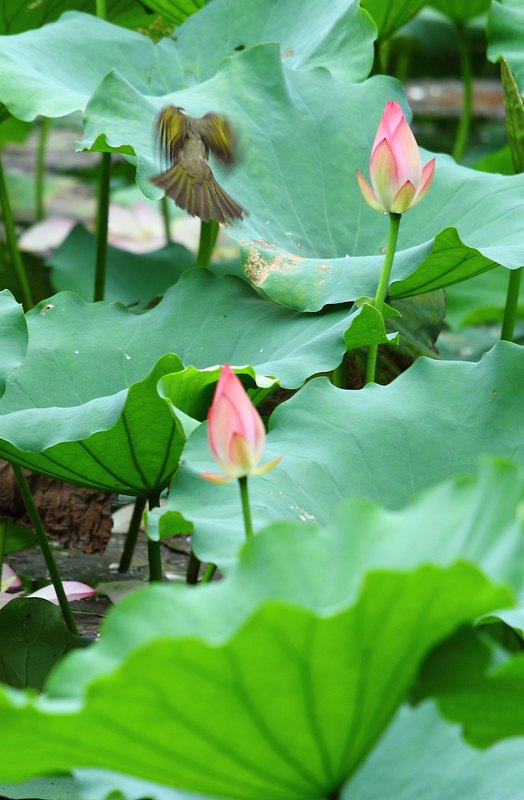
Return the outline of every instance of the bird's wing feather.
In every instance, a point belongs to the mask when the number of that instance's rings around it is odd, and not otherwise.
[[[235,138],[233,130],[231,126],[226,118],[211,111],[198,120],[198,130],[207,148],[218,158],[225,164],[232,164],[235,159]]]
[[[188,135],[189,124],[187,116],[181,108],[173,106],[167,106],[162,109],[159,115],[156,123],[160,146],[167,158],[174,162]]]

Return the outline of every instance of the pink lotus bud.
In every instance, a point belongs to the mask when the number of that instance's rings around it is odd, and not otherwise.
[[[3,592],[9,589],[15,589],[21,587],[22,583],[20,579],[14,570],[5,562],[2,564],[1,579],[1,591]]]
[[[267,472],[279,462],[278,458],[260,467],[257,466],[262,457],[265,445],[265,429],[261,419],[238,378],[228,365],[223,365],[217,385],[213,401],[208,414],[208,439],[210,448],[215,459],[226,474],[212,473],[201,473],[202,477],[215,483],[227,483],[233,479],[253,474],[257,475]]]
[[[80,600],[95,594],[95,589],[83,583],[75,581],[64,581],[63,585],[66,596],[69,601]],[[45,599],[56,605],[59,605],[58,597],[52,584],[29,594],[28,597]]]
[[[375,210],[388,213],[403,213],[418,204],[427,194],[433,178],[435,163],[434,157],[422,170],[420,154],[415,138],[397,101],[387,103],[379,125],[371,153],[370,170],[372,189],[357,169],[357,177],[360,189],[366,202]]]

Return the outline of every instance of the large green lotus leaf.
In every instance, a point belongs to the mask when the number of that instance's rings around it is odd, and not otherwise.
[[[436,800],[507,800],[520,797],[524,776],[524,743],[522,739],[503,742],[483,752],[465,743],[458,728],[443,721],[432,703],[428,702],[415,709],[405,706],[401,708],[392,724],[365,763],[345,787],[341,795],[342,800]]]
[[[204,6],[205,0],[144,0],[145,5],[171,22],[176,25],[180,25],[191,15]]]
[[[62,13],[69,10],[81,11],[96,15],[96,0],[39,0],[39,2],[22,3],[18,0],[3,0],[2,11],[0,18],[0,35],[12,35],[21,33],[30,29],[39,28],[45,24],[57,20]],[[147,28],[147,16],[142,5],[136,0],[107,0],[106,7],[108,19],[118,24],[122,24],[128,27],[132,27],[134,22],[140,22]]]
[[[333,369],[341,360],[344,349],[344,332],[361,313],[339,308],[322,314],[304,315],[260,298],[244,281],[233,276],[216,277],[205,270],[193,270],[185,273],[160,304],[145,314],[135,315],[119,304],[86,304],[75,295],[62,293],[39,305],[27,315],[30,343],[24,363],[12,376],[0,405],[0,454],[34,470],[65,480],[131,494],[148,494],[168,481],[177,466],[183,442],[183,435],[165,402],[158,395],[156,384],[165,373],[182,369],[182,363],[204,369],[219,364],[252,365],[259,374],[276,377],[285,387],[297,388],[312,374]]]
[[[72,777],[66,776],[52,776],[47,778],[37,779],[21,783],[11,784],[5,782],[0,784],[0,791],[3,797],[10,798],[13,800],[24,800],[29,797],[34,799],[43,800],[83,800],[78,790],[78,786]]]
[[[253,4],[248,0],[216,0],[177,29],[176,41],[164,37],[156,46],[146,37],[91,16],[73,11],[65,12],[58,21],[20,35],[5,37],[0,44],[0,99],[17,118],[30,121],[40,114],[50,117],[59,117],[84,108],[103,76],[114,69],[144,95],[163,96],[212,77],[225,56],[236,55],[237,48],[265,41],[283,41],[283,56],[291,67],[313,68],[322,65],[328,66],[347,80],[364,80],[372,66],[374,27],[366,14],[359,9],[357,0],[336,0],[327,7],[318,0],[284,0],[276,4]]]
[[[496,62],[502,57],[506,60],[515,77],[520,92],[524,93],[524,50],[522,44],[524,40],[524,8],[520,0],[492,0],[490,11],[488,15],[487,29],[488,45],[488,58],[492,61]]]
[[[186,64],[182,65],[174,41],[165,38],[156,45],[147,37],[104,21],[94,16],[68,10],[58,20],[41,28],[16,35],[2,37],[0,45],[0,99],[14,116],[29,122],[40,114],[49,117],[59,117],[78,110],[83,111],[91,95],[102,78],[112,69],[117,69],[142,91],[154,95],[184,87],[183,71]]]
[[[0,693],[3,725],[0,731],[0,770],[3,780],[20,780],[50,772],[85,767],[109,769],[194,792],[242,800],[333,797],[371,749],[400,706],[426,654],[461,625],[487,610],[512,601],[510,592],[489,582],[474,565],[461,561],[444,568],[428,564],[411,571],[378,571],[366,576],[356,602],[340,612],[323,615],[274,600],[262,604],[233,636],[209,638],[199,630],[204,606],[212,615],[218,592],[200,594],[195,591],[185,595],[196,610],[189,615],[190,636],[166,636],[162,620],[180,615],[179,591],[162,594],[162,615],[150,619],[151,641],[121,659],[118,669],[90,683],[84,703],[47,698],[42,702],[15,694]],[[300,536],[290,554],[300,554]],[[133,628],[133,614],[128,611],[127,628]]]
[[[31,688],[41,690],[52,667],[70,650],[78,647],[78,642],[66,626],[59,610],[55,605],[44,599],[26,597],[13,599],[0,610],[0,681],[17,688]]]
[[[177,600],[187,610],[167,616],[160,611],[168,587],[130,597],[117,606],[105,622],[101,643],[62,665],[47,688],[55,696],[82,696],[93,677],[112,670],[123,656],[148,642],[154,634],[149,621],[155,619],[163,635],[189,635],[198,615],[200,631],[211,639],[227,636],[241,624],[260,602],[268,598],[278,598],[291,604],[303,606],[321,615],[337,612],[356,600],[366,573],[379,569],[409,570],[430,563],[445,569],[459,559],[476,564],[492,581],[509,585],[518,593],[523,582],[522,523],[517,517],[523,491],[523,472],[513,464],[498,459],[483,464],[478,477],[472,479],[454,478],[428,491],[403,511],[386,511],[370,501],[354,498],[344,502],[335,513],[330,509],[328,526],[322,529],[314,522],[277,522],[255,537],[241,550],[237,564],[229,572],[227,581],[202,588],[201,598],[213,594],[212,613],[205,599],[197,611],[192,592],[180,591]],[[124,623],[129,610],[134,615],[132,629]]]
[[[281,462],[267,474],[248,479],[255,530],[276,519],[315,519],[325,525],[340,497],[358,496],[371,498],[390,508],[400,508],[417,492],[451,475],[476,471],[479,456],[498,455],[524,461],[524,419],[520,412],[520,399],[524,390],[524,348],[510,343],[500,343],[478,363],[442,362],[421,358],[389,386],[370,385],[358,392],[340,391],[323,378],[308,382],[297,395],[275,410],[271,418],[264,461],[283,456]],[[148,515],[151,537],[193,530],[194,550],[203,561],[214,561],[226,568],[236,557],[244,535],[237,482],[218,486],[203,480],[198,473],[217,470],[207,443],[207,425],[194,432],[186,449],[184,468],[175,476],[166,508]]]
[[[431,0],[430,5],[434,8],[453,19],[459,22],[464,22],[473,17],[486,13],[490,7],[490,0]]]
[[[303,310],[317,310],[324,305],[354,300],[362,296],[374,296],[383,262],[381,251],[388,241],[388,219],[370,208],[362,199],[356,179],[357,167],[367,174],[372,143],[386,101],[398,100],[409,114],[402,86],[392,79],[380,75],[360,84],[341,83],[326,71],[289,70],[282,63],[278,46],[269,44],[252,48],[227,61],[212,79],[195,87],[161,98],[147,97],[114,70],[101,83],[86,108],[84,147],[137,154],[139,186],[151,197],[159,197],[159,190],[148,181],[160,168],[151,131],[159,109],[165,102],[176,103],[198,117],[211,108],[220,108],[234,120],[243,141],[244,161],[236,171],[217,174],[227,189],[251,214],[227,232],[240,243],[246,275],[277,302]],[[513,269],[524,263],[523,220],[519,208],[524,189],[524,175],[509,177],[468,170],[444,155],[438,156],[434,181],[426,200],[403,216],[392,276],[391,296],[399,298],[438,289],[484,271],[499,263]]]
[[[119,301],[128,306],[132,304],[144,308],[156,295],[163,295],[169,287],[175,283],[183,272],[195,266],[195,255],[180,244],[172,243],[152,253],[138,254],[128,252],[109,246],[107,250],[107,276],[105,290],[105,299],[109,301]],[[74,291],[86,301],[92,300],[95,273],[96,251],[96,236],[90,232],[81,224],[73,229],[68,237],[52,255],[47,262],[52,268],[51,276],[54,288],[58,291]]]
[[[278,42],[286,67],[294,69],[324,67],[340,80],[357,82],[365,79],[371,70],[373,59],[373,41],[376,35],[376,28],[356,0],[332,0],[327,4],[317,0],[281,0],[270,3],[254,3],[249,0],[214,0],[187,21],[176,32],[177,45],[195,66],[198,81],[205,81],[215,74],[224,58],[261,43]],[[166,0],[154,0],[162,3]]]
[[[23,361],[26,355],[28,343],[28,333],[26,321],[22,307],[8,290],[2,290],[0,294],[0,349],[1,353],[0,368],[0,397],[4,394],[8,378],[16,371]]]
[[[499,653],[497,658],[487,643],[479,638],[471,627],[466,626],[436,648],[427,658],[421,669],[413,695],[415,701],[429,695],[436,697],[441,712],[448,719],[463,725],[465,738],[478,747],[486,747],[503,738],[524,735],[524,716],[519,700],[524,690],[524,657],[520,651],[513,659]]]
[[[378,39],[383,40],[390,38],[397,30],[408,22],[426,5],[426,0],[361,0],[361,5],[371,16],[378,28]]]
[[[471,325],[491,324],[502,321],[507,296],[509,272],[501,267],[499,267],[477,276],[466,282],[455,285],[446,289],[446,323],[455,330]],[[520,289],[517,319],[524,319],[524,284]]]

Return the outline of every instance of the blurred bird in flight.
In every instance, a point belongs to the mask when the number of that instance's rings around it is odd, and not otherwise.
[[[221,223],[242,218],[243,213],[248,213],[224,191],[215,179],[208,160],[210,150],[223,164],[232,165],[235,160],[235,147],[233,131],[227,119],[211,111],[199,119],[189,116],[181,107],[167,106],[162,109],[157,120],[157,128],[160,145],[164,155],[171,165],[165,172],[151,179],[152,183],[159,187],[181,208],[186,210],[190,215],[200,217],[204,223],[213,219]]]

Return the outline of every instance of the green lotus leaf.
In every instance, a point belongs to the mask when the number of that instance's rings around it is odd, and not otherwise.
[[[0,609],[0,681],[16,688],[30,687],[41,690],[52,667],[70,650],[78,647],[78,643],[65,625],[58,608],[48,601],[38,598],[14,598]]]
[[[388,235],[388,219],[367,206],[360,193],[356,179],[357,167],[367,175],[372,142],[386,101],[398,100],[410,115],[401,84],[381,75],[360,84],[341,83],[323,69],[308,73],[287,69],[275,44],[253,47],[226,61],[214,78],[193,88],[159,98],[144,95],[114,70],[102,81],[86,108],[84,147],[135,153],[138,160],[138,183],[147,196],[159,197],[159,190],[148,181],[160,168],[151,131],[158,109],[167,102],[180,105],[197,117],[212,108],[220,108],[233,119],[243,142],[244,160],[237,170],[226,174],[216,169],[225,187],[251,215],[226,231],[240,244],[246,276],[277,302],[302,310],[318,310],[321,306],[354,300],[363,295],[375,296]],[[456,165],[449,156],[437,156],[435,179],[424,201],[403,216],[391,282],[391,297],[399,298],[427,292],[465,279],[500,264],[513,269],[524,263],[523,222],[519,208],[524,189],[524,176],[509,177],[475,171]],[[424,163],[432,156],[423,152]],[[127,120],[135,120],[131,129]]]
[[[48,701],[42,711],[29,700],[23,709],[4,693],[0,697],[5,726],[0,733],[5,779],[14,780],[35,776],[44,771],[89,767],[112,769],[190,791],[232,798],[305,798],[330,796],[337,787],[341,787],[376,741],[402,701],[425,654],[464,621],[509,600],[507,591],[493,587],[474,567],[462,564],[443,571],[428,566],[411,573],[380,573],[368,579],[354,607],[328,618],[275,602],[263,605],[230,640],[217,646],[198,639],[197,631],[188,639],[159,638],[129,656],[116,672],[94,684],[84,709],[64,713],[63,701]],[[164,605],[164,614],[176,614],[176,602]],[[314,686],[314,715],[308,708]],[[366,632],[363,636],[361,618],[366,617]],[[366,675],[366,690],[363,695],[362,680]],[[420,605],[427,611],[421,621]],[[148,736],[143,736],[146,719]]]
[[[9,798],[13,800],[24,800],[29,797],[41,800],[82,800],[78,791],[78,787],[72,777],[64,776],[53,776],[45,778],[15,784],[1,783],[0,788],[3,797]]]
[[[251,365],[258,374],[275,377],[284,387],[297,388],[312,374],[333,369],[340,362],[344,349],[344,333],[356,315],[342,308],[307,316],[262,299],[241,279],[228,275],[218,278],[205,270],[192,270],[184,274],[154,309],[136,316],[117,303],[86,304],[75,295],[62,293],[40,304],[27,315],[29,346],[23,365],[9,378],[7,391],[0,402],[0,452],[3,457],[50,476],[73,482],[128,494],[147,495],[167,484],[176,468],[187,435],[157,392],[157,383],[166,373],[180,371],[185,363],[203,369],[228,362],[236,366]],[[7,378],[16,363],[6,347],[6,366],[0,365]],[[19,335],[15,326],[8,328],[9,341]]]
[[[462,739],[460,728],[444,722],[433,704],[429,702],[415,709],[405,706],[401,708],[392,724],[365,763],[342,791],[342,800],[408,800],[417,800],[422,797],[426,800],[505,800],[505,796],[518,796],[523,778],[522,772],[524,745],[521,738],[503,742],[484,752],[469,746]]]
[[[247,0],[237,0],[233,10],[229,0],[214,0],[177,29],[176,40],[165,38],[155,45],[145,36],[76,11],[67,11],[55,22],[19,35],[4,37],[0,45],[0,99],[17,118],[28,121],[40,114],[50,117],[59,117],[84,108],[103,77],[113,69],[145,95],[162,96],[185,88],[213,76],[225,56],[235,56],[239,47],[249,47],[262,41],[280,41],[288,67],[310,69],[325,65],[346,80],[364,80],[372,66],[374,26],[355,0],[336,0],[327,7],[316,0],[285,0],[275,5],[253,4]],[[169,0],[154,0],[163,11],[191,6],[194,11],[200,2],[173,3]]]
[[[0,397],[4,394],[7,380],[16,371],[23,361],[26,355],[28,343],[28,333],[26,321],[22,307],[8,290],[2,290],[0,294],[0,347],[1,351],[0,374]]]
[[[371,16],[378,28],[378,38],[381,40],[389,39],[397,30],[409,22],[426,4],[426,0],[361,0],[361,5]]]
[[[264,462],[283,455],[279,464],[264,476],[253,476],[248,480],[255,531],[276,519],[313,520],[325,525],[340,498],[354,496],[371,498],[389,508],[400,508],[416,493],[449,475],[475,472],[479,456],[496,455],[524,460],[521,442],[524,437],[524,422],[520,413],[520,398],[524,389],[524,348],[510,343],[500,343],[477,364],[420,359],[389,386],[370,385],[358,392],[346,392],[335,388],[324,378],[308,382],[300,391],[271,415]],[[198,473],[217,470],[207,443],[206,424],[194,433],[186,449],[184,468],[175,476],[166,508],[148,514],[149,535],[162,538],[170,534],[193,530],[193,548],[200,559],[217,563],[226,570],[234,561],[245,536],[237,483],[217,486],[202,479]]]
[[[472,18],[486,13],[490,7],[490,0],[431,0],[430,5],[434,8],[456,21],[463,23]]]
[[[498,658],[486,642],[479,638],[470,626],[466,626],[436,648],[427,658],[421,669],[420,676],[414,691],[414,700],[428,696],[435,696],[440,710],[444,717],[463,726],[465,739],[478,747],[487,747],[502,739],[517,736],[522,737],[524,733],[524,717],[518,699],[524,689],[524,659],[520,650],[514,658]]]
[[[183,272],[195,266],[195,255],[180,244],[171,243],[157,251],[141,254],[132,253],[109,246],[107,250],[107,276],[105,290],[105,299],[109,301],[119,301],[126,305],[145,307],[156,295],[163,295],[170,286],[177,282]],[[51,275],[54,288],[58,291],[71,291],[76,293],[86,301],[92,300],[95,273],[96,251],[96,236],[81,225],[77,225],[47,261],[52,269]]]
[[[71,10],[86,12],[96,14],[96,0],[41,0],[37,2],[22,4],[17,0],[4,0],[0,20],[0,35],[14,35],[32,29],[39,28],[44,25],[58,19],[63,12]],[[136,0],[107,0],[106,8],[108,19],[117,24],[127,27],[133,27],[141,25],[146,29],[148,22],[148,16],[140,2]]]
[[[524,92],[524,53],[522,45],[524,38],[524,9],[520,0],[492,0],[487,23],[488,50],[487,54],[489,59],[494,62],[498,61],[502,57],[506,60],[514,76],[521,94]]]
[[[501,267],[497,267],[466,282],[455,285],[446,289],[446,323],[455,330],[472,325],[482,325],[502,322],[507,297],[509,272]],[[524,285],[519,292],[519,300],[517,312],[517,319],[524,319]]]
[[[393,718],[431,650],[483,612],[511,602],[511,593],[491,580],[512,575],[518,588],[522,582],[522,532],[515,524],[515,508],[523,488],[522,473],[511,464],[491,464],[481,482],[448,481],[447,518],[439,528],[439,515],[428,515],[428,494],[404,512],[388,513],[372,504],[352,501],[339,507],[337,518],[328,528],[279,523],[263,532],[247,545],[240,565],[230,580],[203,588],[157,586],[125,599],[108,619],[100,643],[65,660],[55,672],[45,702],[0,693],[4,725],[0,730],[2,770],[6,780],[18,780],[51,771],[88,768],[113,771],[107,781],[116,781],[115,771],[182,790],[230,798],[299,798],[334,797],[366,757]],[[479,532],[480,504],[496,501],[511,483],[515,491],[507,505],[508,525]],[[85,696],[68,695],[68,679],[78,669],[84,676]],[[433,536],[420,537],[420,519],[429,521]],[[491,581],[479,570],[479,561],[487,565]],[[358,517],[367,535],[354,523]]]

